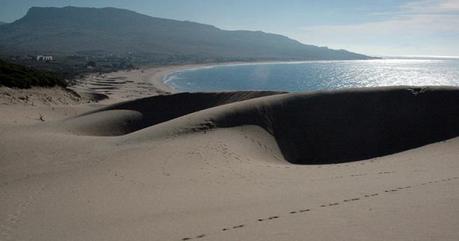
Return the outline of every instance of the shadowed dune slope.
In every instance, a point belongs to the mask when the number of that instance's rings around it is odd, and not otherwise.
[[[361,160],[394,153],[459,136],[459,88],[428,87],[424,88],[410,87],[393,87],[391,88],[376,88],[343,90],[311,93],[307,94],[295,94],[283,95],[278,97],[274,96],[269,100],[248,108],[244,108],[221,115],[213,121],[217,127],[228,127],[242,125],[259,125],[265,129],[274,136],[286,160],[292,163],[301,164],[322,164]]]
[[[154,96],[116,104],[72,118],[65,120],[63,125],[66,129],[76,133],[84,135],[107,136],[114,136],[123,135],[182,116],[205,109],[238,101],[242,101],[254,98],[283,93],[284,92],[256,91],[238,92],[202,93],[181,93],[169,95],[164,95]]]
[[[294,94],[275,94],[271,92],[224,93],[190,94],[180,94],[168,96],[152,97],[119,104],[66,121],[67,127],[72,128],[71,124],[79,125],[77,131],[96,135],[109,134],[126,134],[135,130],[144,129],[124,136],[123,140],[132,143],[141,139],[146,140],[167,129],[183,130],[188,128],[192,131],[203,128],[221,128],[248,125],[261,126],[274,137],[286,161],[297,164],[325,164],[361,160],[394,153],[459,136],[459,88],[445,87],[391,87],[379,88],[353,89]],[[115,133],[109,133],[114,130],[122,130]]]

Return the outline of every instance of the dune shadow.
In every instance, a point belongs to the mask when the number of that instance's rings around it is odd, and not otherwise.
[[[274,136],[286,160],[296,164],[325,164],[338,163],[361,160],[395,153],[459,136],[459,89],[443,87],[391,87],[389,88],[371,88],[316,92],[309,94],[293,94],[264,103],[253,108],[246,108],[239,111],[234,111],[215,120],[216,126],[225,127],[249,124],[261,126]]]
[[[327,164],[347,162],[367,159],[395,153],[459,136],[459,88],[449,87],[394,87],[351,89],[292,94],[277,92],[234,92],[212,93],[184,93],[151,97],[120,103],[67,120],[66,124],[81,133],[90,135],[109,136],[125,135],[142,129],[142,135],[155,135],[143,128],[166,128],[157,124],[166,122],[175,124],[168,127],[183,129],[200,126],[204,129],[234,127],[246,125],[256,125],[262,127],[274,137],[284,157],[288,162],[296,164]],[[187,116],[179,121],[173,119]],[[190,128],[194,131],[202,130]]]
[[[257,91],[239,91],[237,92],[199,93],[182,93],[167,95],[159,95],[118,103],[73,117],[63,121],[64,126],[68,129],[85,135],[102,136],[115,136],[124,135],[149,127],[198,111],[230,103],[266,96],[284,93],[285,92]]]

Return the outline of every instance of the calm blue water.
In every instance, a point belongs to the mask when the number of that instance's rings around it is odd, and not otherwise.
[[[459,59],[383,59],[381,60],[337,61],[318,61],[287,63],[253,64],[230,65],[192,69],[175,73],[166,77],[165,82],[171,85],[178,91],[219,91],[242,90],[266,90],[289,91],[295,92],[312,90],[378,86],[411,85],[450,85],[459,86]]]

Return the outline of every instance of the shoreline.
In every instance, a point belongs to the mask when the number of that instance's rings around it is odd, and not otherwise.
[[[167,83],[167,78],[179,72],[190,70],[206,68],[211,68],[221,66],[227,66],[251,64],[261,64],[290,63],[288,62],[277,62],[268,61],[264,62],[235,62],[215,63],[193,64],[167,65],[160,66],[144,67],[134,70],[124,70],[101,74],[93,73],[88,75],[81,79],[76,80],[76,84],[68,88],[82,95],[91,94],[103,95],[108,98],[102,100],[103,104],[111,104],[123,101],[131,100],[144,97],[165,94],[177,93],[180,92],[171,85]]]
[[[283,64],[287,65],[290,64],[315,63],[329,63],[347,61],[356,61],[358,62],[363,61],[367,61],[382,60],[380,59],[372,59],[370,60],[317,60],[295,61],[269,61],[247,62],[233,62],[217,63],[195,64],[174,65],[168,66],[164,66],[141,68],[145,71],[149,71],[152,70],[158,73],[156,73],[151,76],[151,80],[153,85],[159,90],[165,91],[170,93],[174,93],[181,92],[174,88],[174,86],[167,82],[170,82],[169,77],[181,72],[198,70],[203,69],[219,67],[243,66],[260,65]],[[394,60],[405,59],[403,58],[392,57],[382,58],[387,61]],[[410,60],[426,60],[424,59],[414,58]]]
[[[160,90],[166,91],[171,93],[175,93],[179,92],[172,85],[168,84],[168,77],[172,76],[177,73],[186,71],[195,70],[225,66],[249,65],[262,64],[290,63],[295,63],[297,62],[284,62],[286,61],[278,62],[269,61],[265,62],[234,62],[216,63],[194,64],[173,65],[169,66],[162,66],[147,68],[142,68],[143,71],[156,70],[150,77],[151,83]]]
[[[183,64],[173,65],[151,66],[144,66],[135,70],[123,70],[102,74],[90,74],[81,79],[77,80],[77,84],[69,88],[79,93],[100,94],[107,96],[110,103],[111,103],[149,96],[164,94],[182,92],[174,88],[170,81],[170,77],[180,72],[225,66],[256,65],[283,64],[295,64],[319,62],[354,61],[372,61],[370,60],[310,60],[308,61],[266,61],[244,62],[205,63],[199,64]]]
[[[174,87],[167,83],[167,78],[177,73],[187,71],[226,66],[254,65],[269,64],[292,64],[312,62],[323,61],[327,60],[316,60],[312,61],[269,61],[247,62],[232,62],[216,63],[194,64],[189,64],[153,67],[141,68],[141,71],[155,71],[150,77],[152,83],[158,90],[167,91],[165,92],[175,93],[179,92]]]
[[[239,62],[230,62],[228,63],[217,63],[195,64],[171,65],[148,67],[144,67],[134,70],[125,70],[101,74],[94,73],[77,80],[75,85],[69,88],[81,94],[95,94],[104,95],[108,97],[103,103],[108,104],[150,96],[180,92],[173,88],[173,86],[166,83],[166,78],[178,72],[193,69],[203,68],[227,65],[242,64]]]
[[[218,67],[227,66],[237,66],[252,65],[285,64],[296,64],[312,62],[322,62],[339,61],[343,60],[311,60],[307,61],[269,61],[247,62],[232,62],[216,63],[194,64],[172,65],[170,66],[146,67],[139,69],[146,72],[151,71],[155,72],[149,77],[155,87],[160,90],[172,93],[180,92],[173,88],[174,87],[167,83],[167,78],[177,73],[187,71]],[[360,61],[359,59],[355,61]]]

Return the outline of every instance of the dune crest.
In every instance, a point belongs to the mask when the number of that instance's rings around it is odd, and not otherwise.
[[[382,88],[352,89],[294,94],[284,94],[273,92],[184,93],[166,96],[150,97],[114,105],[67,120],[62,123],[68,129],[79,134],[116,136],[125,135],[119,139],[124,143],[140,139],[147,140],[153,138],[160,133],[174,133],[193,132],[213,128],[223,128],[250,125],[260,126],[274,137],[285,159],[293,164],[321,164],[336,163],[360,160],[391,154],[459,136],[459,88],[433,87],[390,87]]]
[[[145,128],[159,124],[191,113],[221,105],[271,95],[282,93],[283,92],[253,91],[241,92],[199,93],[181,93],[170,95],[162,95],[154,96],[118,103],[65,120],[62,124],[66,129],[81,135],[108,136],[115,136],[127,134]]]
[[[388,88],[357,89],[319,92],[308,94],[293,94],[274,97],[270,100],[250,108],[242,108],[238,111],[233,111],[215,120],[216,127],[224,127],[252,124],[261,126],[274,136],[286,160],[296,164],[325,164],[361,160],[391,154],[459,136],[459,88],[425,88],[395,87]]]

